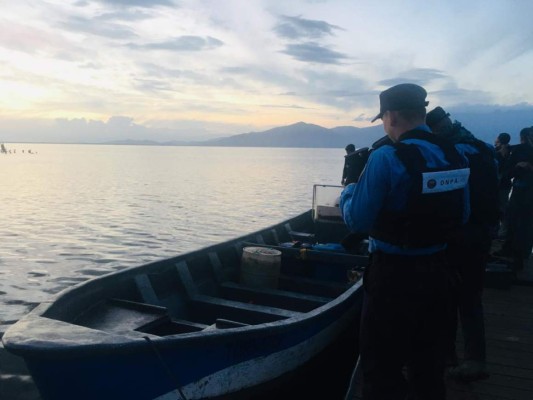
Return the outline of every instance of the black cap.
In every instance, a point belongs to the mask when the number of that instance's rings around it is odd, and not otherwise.
[[[386,111],[394,111],[408,109],[414,109],[424,107],[428,105],[426,100],[427,93],[425,89],[420,86],[415,84],[406,83],[404,84],[399,84],[388,89],[380,93],[379,97],[380,99],[380,113],[370,122],[373,122],[381,118]]]
[[[445,111],[442,107],[439,106],[427,113],[426,118],[426,123],[429,127],[433,127],[434,126],[443,119],[447,117],[449,117],[450,114]]]

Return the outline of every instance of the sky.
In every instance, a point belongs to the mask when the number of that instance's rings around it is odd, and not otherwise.
[[[430,106],[492,108],[529,106],[533,104],[533,1],[529,0],[329,0],[95,0],[91,1],[45,0],[0,1],[0,141],[97,142],[129,138],[161,141],[205,139],[267,129],[303,121],[331,128],[338,126],[367,127],[379,108],[378,94],[396,83],[411,82],[425,86]]]

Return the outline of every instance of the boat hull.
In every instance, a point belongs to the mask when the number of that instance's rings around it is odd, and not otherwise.
[[[320,315],[314,320],[306,321],[303,326],[290,329],[268,330],[238,337],[232,335],[225,340],[214,340],[206,337],[185,343],[156,343],[157,352],[152,349],[150,344],[138,349],[114,349],[96,354],[86,354],[63,356],[26,357],[26,362],[44,399],[146,399],[180,399],[179,387],[187,399],[204,399],[222,396],[268,382],[303,365],[337,339],[358,314],[360,305],[355,299],[350,307],[341,307],[327,315]]]
[[[272,308],[238,303],[248,313],[258,309],[270,318],[269,313],[279,312],[275,320],[259,323],[251,323],[227,329],[216,329],[205,324],[201,330],[178,334],[153,334],[155,330],[137,329],[127,333],[100,331],[86,315],[102,316],[100,312],[93,311],[110,298],[126,293],[115,288],[131,281],[142,282],[139,278],[189,262],[217,254],[224,259],[226,249],[242,246],[252,240],[268,246],[268,237],[274,235],[277,242],[283,235],[282,230],[290,230],[287,224],[303,229],[311,216],[307,214],[256,233],[162,262],[102,277],[76,287],[41,305],[7,331],[3,339],[6,349],[23,356],[43,399],[126,399],[131,400],[204,399],[225,396],[269,382],[302,366],[320,353],[338,338],[358,318],[362,301],[361,281],[357,282],[322,305],[305,312],[288,311],[286,316],[280,306]],[[211,282],[198,272],[202,267],[179,269],[188,297],[204,300],[205,295],[196,293],[196,285],[187,288],[186,279]],[[329,274],[330,266],[323,263],[313,264],[313,271],[320,270],[319,275]],[[156,297],[161,307],[163,295],[158,292]],[[70,317],[83,309],[82,316]],[[302,295],[307,302],[312,295]],[[144,297],[149,297],[150,290],[144,292]],[[121,314],[113,314],[113,318],[119,319]],[[304,262],[298,259],[298,267]],[[194,276],[187,275],[190,269]]]

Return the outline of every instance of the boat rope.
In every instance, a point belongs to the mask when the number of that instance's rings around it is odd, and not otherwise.
[[[154,343],[149,337],[145,336],[143,338],[148,342],[163,367],[163,368],[174,384],[179,395],[178,399],[188,400],[187,398],[181,389],[181,385],[178,379],[174,375],[168,366],[165,362],[162,356]]]

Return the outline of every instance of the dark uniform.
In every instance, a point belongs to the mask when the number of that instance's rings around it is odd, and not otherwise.
[[[450,371],[451,376],[464,380],[473,380],[486,377],[485,364],[485,334],[482,298],[485,271],[490,251],[492,237],[496,235],[501,212],[499,198],[499,187],[496,154],[492,146],[479,140],[458,122],[452,122],[448,114],[440,106],[428,113],[426,120],[428,124],[438,136],[448,141],[456,147],[458,151],[468,159],[470,170],[469,190],[471,214],[468,223],[459,231],[449,238],[447,254],[450,265],[460,278],[452,291],[451,305],[449,346],[448,355],[450,365],[456,364],[455,342],[458,323],[458,313],[460,317],[464,340],[464,362],[458,367]]]
[[[422,125],[409,132],[404,132],[395,144],[383,146],[372,152],[366,167],[358,183],[345,188],[341,196],[341,208],[344,220],[352,232],[369,232],[370,264],[364,275],[364,301],[360,334],[360,349],[364,399],[405,399],[407,394],[423,399],[445,399],[443,376],[445,364],[446,318],[449,298],[448,275],[445,254],[447,235],[462,226],[469,216],[469,207],[466,199],[469,170],[466,159],[452,146],[431,135],[427,125]],[[401,369],[408,365],[409,379],[405,379]],[[425,106],[425,89],[418,87],[423,93],[421,104]],[[380,97],[383,111],[384,96],[384,91]],[[412,85],[407,91],[412,92]]]
[[[343,185],[347,185],[351,183],[356,183],[358,180],[363,169],[368,159],[369,149],[365,147],[357,150],[345,155],[345,159],[343,171],[342,182]]]
[[[530,166],[533,166],[533,127],[523,129],[520,133],[522,143],[512,147],[511,154],[508,165],[507,176],[513,179],[513,186],[508,208],[508,233],[502,250],[504,255],[511,255],[513,259],[513,269],[520,270],[524,268],[524,261],[530,257],[532,252],[533,242],[533,171]],[[525,163],[530,167],[518,166]]]
[[[509,196],[512,188],[512,179],[504,173],[508,170],[508,164],[510,156],[511,147],[509,143],[510,139],[510,135],[506,132],[499,134],[495,143],[496,159],[498,163],[499,193],[500,217],[500,225],[498,235],[500,237],[506,237],[507,233],[507,219],[506,217],[509,200]]]

